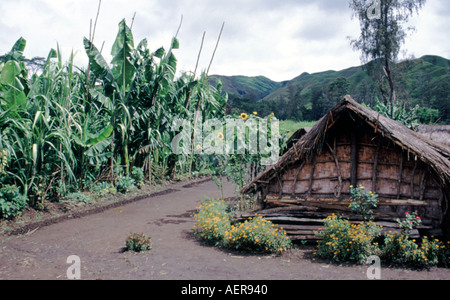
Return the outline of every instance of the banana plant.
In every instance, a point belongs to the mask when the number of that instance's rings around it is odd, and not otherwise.
[[[11,50],[6,56],[6,63],[1,65],[0,66],[0,104],[5,109],[13,108],[18,106],[23,107],[26,103],[26,94],[28,91],[28,81],[27,77],[28,73],[25,63],[20,61],[22,57],[26,44],[26,39],[20,38],[14,45]]]
[[[131,30],[123,19],[119,24],[119,30],[111,52],[113,58],[110,66],[95,46],[85,37],[84,42],[85,49],[90,61],[90,68],[95,77],[94,80],[101,80],[105,96],[113,100],[110,114],[114,128],[115,142],[120,150],[121,164],[125,166],[125,172],[129,174],[131,164],[130,159],[136,157],[141,145],[137,145],[134,137],[142,132],[152,132],[151,129],[159,131],[159,126],[148,122],[158,122],[159,118],[154,116],[164,112],[163,107],[156,105],[158,100],[162,100],[164,94],[170,91],[176,68],[176,59],[171,50],[178,48],[178,41],[175,37],[172,41],[170,52],[166,53],[162,47],[150,55],[146,40],[141,41],[135,49],[133,37]],[[146,115],[150,118],[142,121],[141,115]],[[159,65],[155,64],[155,59],[160,59]]]

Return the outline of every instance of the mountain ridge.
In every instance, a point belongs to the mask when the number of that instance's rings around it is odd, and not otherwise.
[[[346,92],[359,102],[363,102],[370,105],[374,103],[375,97],[382,98],[377,85],[373,81],[364,69],[364,65],[359,65],[340,70],[329,70],[312,73],[304,72],[290,80],[279,82],[274,81],[264,76],[231,76],[211,75],[212,84],[216,84],[218,80],[222,80],[223,86],[223,91],[228,93],[231,107],[251,109],[253,106],[264,114],[270,111],[287,109],[282,106],[289,106],[291,111],[299,111],[298,115],[290,118],[299,118],[303,120],[316,119],[339,99],[329,99],[322,101],[327,93],[335,97],[341,97],[340,92]],[[417,105],[439,110],[441,121],[450,122],[450,100],[447,92],[450,88],[450,60],[436,55],[425,55],[421,57],[400,62],[395,65],[400,71],[396,80],[403,88],[398,91],[398,99],[402,101],[407,100],[409,106]],[[337,91],[330,92],[329,90],[337,87]],[[317,103],[321,101],[327,103]]]

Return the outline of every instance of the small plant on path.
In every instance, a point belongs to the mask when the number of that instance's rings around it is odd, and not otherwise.
[[[140,233],[131,233],[126,240],[125,245],[126,243],[126,251],[131,251],[138,252],[147,251],[151,249],[152,248],[151,237],[144,235],[146,234]]]

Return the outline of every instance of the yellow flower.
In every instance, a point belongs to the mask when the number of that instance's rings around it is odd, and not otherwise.
[[[255,111],[255,112],[252,113],[255,115],[259,114]]]
[[[196,149],[199,150],[201,149],[201,145],[199,144],[197,144]]]
[[[224,140],[224,136],[223,133],[219,133],[217,136],[218,139],[223,140]]]
[[[246,113],[242,113],[240,116],[242,120],[245,120],[243,121],[247,120],[248,116]]]

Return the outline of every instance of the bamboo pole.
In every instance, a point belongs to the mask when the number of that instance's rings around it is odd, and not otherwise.
[[[379,136],[376,150],[373,164],[372,177],[372,189],[373,193],[376,193],[377,187],[377,170],[378,166],[379,152],[381,147],[381,143],[382,141],[381,136]]]

